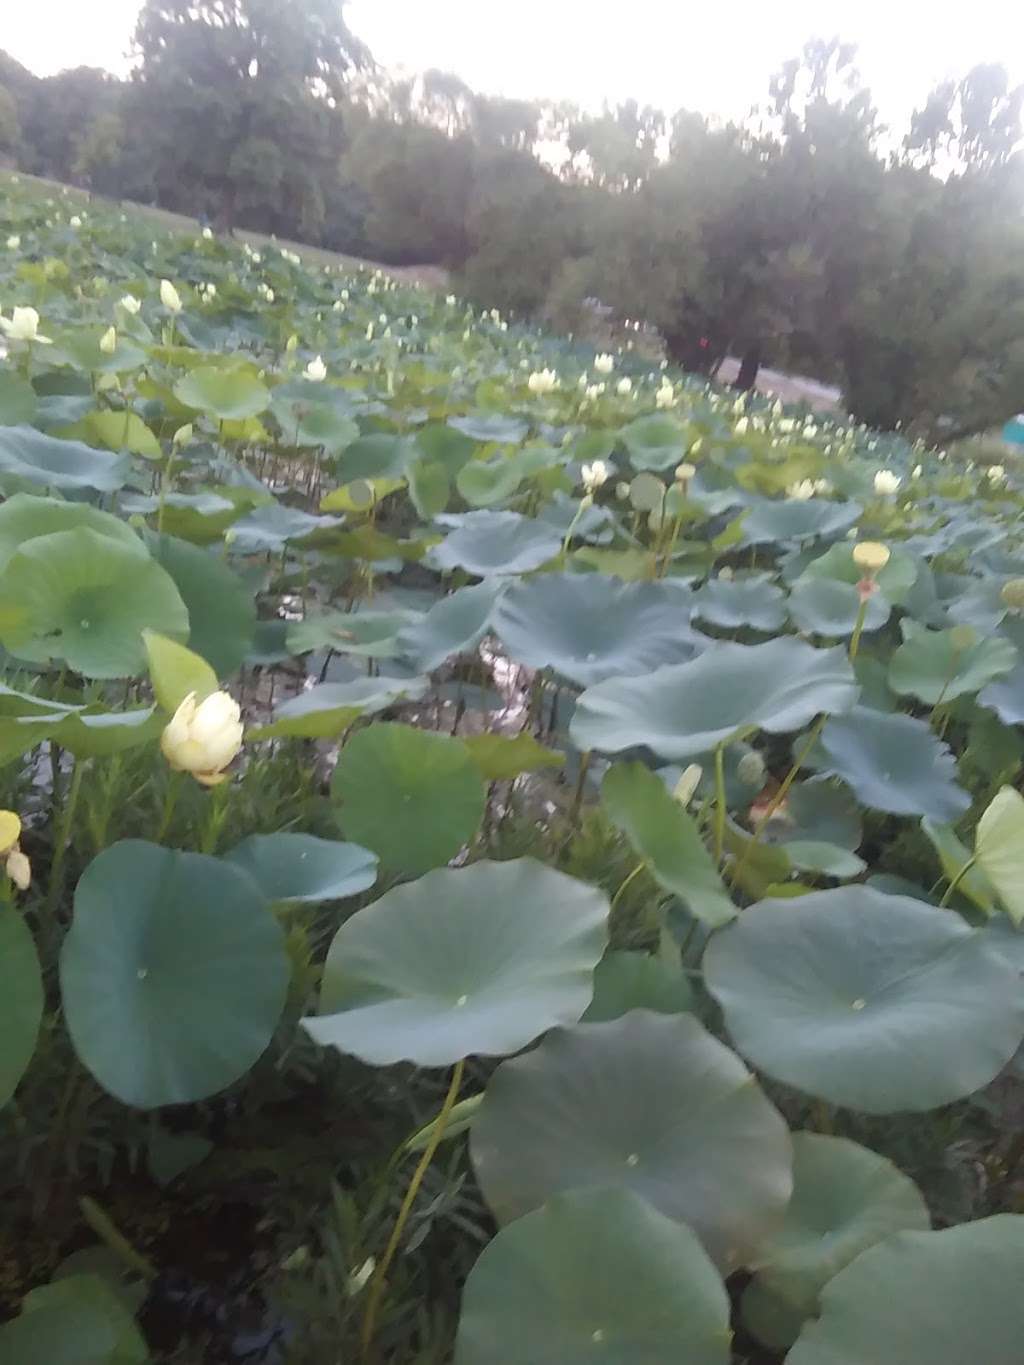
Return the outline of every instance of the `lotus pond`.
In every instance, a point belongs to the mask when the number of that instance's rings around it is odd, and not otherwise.
[[[1024,1351],[1024,797],[1024,479],[1014,466],[977,468],[904,440],[701,385],[627,349],[610,356],[476,312],[462,300],[204,235],[158,235],[140,218],[9,178],[0,185],[0,758],[0,1166],[6,1215],[0,1270],[0,1365],[218,1361],[491,1365],[1012,1365]]]

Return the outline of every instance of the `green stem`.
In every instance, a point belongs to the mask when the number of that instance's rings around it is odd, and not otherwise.
[[[78,1201],[84,1219],[101,1240],[127,1267],[147,1280],[155,1279],[158,1273],[155,1266],[131,1245],[109,1217],[92,1198],[85,1196]]]
[[[858,613],[849,646],[849,658],[852,665],[857,656],[861,636],[865,620],[869,598],[864,596],[860,602]]]
[[[384,1254],[376,1270],[370,1291],[361,1334],[361,1344],[363,1360],[369,1359],[379,1309],[384,1295],[387,1273],[395,1256],[422,1182],[443,1137],[462,1082],[465,1065],[464,1058],[455,1064],[450,1085],[439,1113],[430,1139],[414,1171],[394,1225]]]
[[[584,795],[586,780],[592,757],[592,751],[588,750],[580,756],[579,772],[569,817],[569,839],[575,833],[578,823]]]
[[[163,528],[165,505],[165,500],[169,490],[175,455],[173,444],[164,468],[161,483],[160,499],[158,508],[157,533],[161,535]]]
[[[730,880],[730,886],[735,886],[745,868],[754,847],[758,842],[767,824],[785,800],[789,790],[820,735],[828,716],[823,713],[815,723],[808,735],[807,740],[776,793],[756,825]]]
[[[220,834],[227,814],[227,796],[231,782],[224,782],[211,789],[208,811],[200,841],[200,852],[207,854],[215,853]]]
[[[63,889],[67,845],[71,837],[73,822],[85,765],[75,759],[71,778],[63,804],[60,819],[55,830],[55,843],[46,906],[46,916],[48,923],[52,925]]]
[[[715,765],[716,799],[714,835],[714,854],[716,865],[721,863],[723,853],[726,813],[726,799],[724,769],[724,746],[720,743],[715,750]]]
[[[169,775],[160,822],[156,835],[155,842],[162,843],[169,830],[183,779],[183,774],[178,771],[172,771]]]
[[[642,860],[625,878],[616,891],[612,899],[609,910],[609,919],[611,918],[621,898],[628,887],[640,873],[644,871],[646,863]]]
[[[939,908],[946,908],[954,892],[977,862],[976,856],[971,856],[956,873],[950,882],[939,904]]]

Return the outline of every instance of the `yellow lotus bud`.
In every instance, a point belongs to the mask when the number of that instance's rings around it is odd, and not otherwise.
[[[203,785],[212,786],[226,779],[223,771],[242,748],[243,730],[239,705],[226,692],[215,692],[197,706],[195,693],[191,693],[183,700],[163,732],[160,743],[162,752],[172,768],[190,773]]]
[[[690,764],[682,773],[673,790],[673,798],[684,807],[688,805],[697,789],[702,777],[702,767],[698,764]]]
[[[887,565],[891,557],[891,553],[887,546],[876,542],[859,542],[854,547],[852,553],[854,564],[872,574],[876,573]]]
[[[287,340],[285,349],[287,353],[292,353],[298,348],[299,339],[296,334],[291,334]]]
[[[31,867],[29,859],[19,848],[15,848],[8,854],[5,865],[8,876],[18,889],[23,891],[27,889],[31,882]]]
[[[687,462],[683,462],[676,467],[674,473],[675,480],[681,483],[685,483],[692,479],[697,472],[695,466]]]
[[[22,824],[20,818],[15,812],[4,809],[0,811],[0,856],[5,855],[18,844],[21,832]]]
[[[117,346],[117,337],[115,328],[112,325],[102,336],[99,343],[99,348],[101,352],[108,355],[115,353]]]
[[[175,314],[181,312],[183,306],[180,296],[174,285],[168,279],[161,279],[159,292],[161,303],[170,311]]]
[[[1003,586],[1000,595],[1003,602],[1009,610],[1018,613],[1024,611],[1024,578],[1016,578],[1008,580]]]
[[[176,446],[183,446],[191,440],[193,435],[193,427],[191,422],[182,426],[176,430],[172,438],[172,444]]]
[[[978,642],[978,635],[974,628],[966,624],[962,624],[952,628],[950,635],[950,641],[955,652],[960,652],[970,649]]]

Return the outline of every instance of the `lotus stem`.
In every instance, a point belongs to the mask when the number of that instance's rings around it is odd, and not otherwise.
[[[715,750],[715,772],[716,794],[714,837],[715,863],[720,865],[723,855],[726,812],[726,798],[724,768],[724,746],[720,743]]]
[[[465,1060],[461,1059],[455,1064],[450,1085],[435,1123],[432,1134],[414,1171],[394,1225],[384,1254],[376,1270],[370,1291],[361,1334],[361,1345],[363,1361],[369,1360],[378,1313],[386,1285],[386,1277],[399,1245],[425,1174],[443,1137],[463,1079]]]
[[[976,856],[972,855],[961,867],[951,880],[939,904],[939,908],[946,908],[954,892],[967,875],[975,865],[977,860]]]

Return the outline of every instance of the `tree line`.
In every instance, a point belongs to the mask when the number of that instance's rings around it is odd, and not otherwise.
[[[0,52],[0,154],[24,169],[108,194],[209,218],[225,231],[239,224],[384,262],[445,264],[469,297],[514,316],[583,331],[598,299],[617,318],[642,319],[659,330],[671,357],[692,371],[715,373],[725,354],[742,356],[741,385],[751,384],[762,362],[794,368],[840,383],[848,409],[861,420],[945,440],[987,429],[1024,407],[1024,94],[998,65],[982,65],[926,94],[906,130],[885,127],[857,69],[853,46],[816,40],[769,80],[764,100],[741,122],[720,124],[684,108],[672,114],[631,101],[596,113],[554,101],[523,101],[482,95],[445,71],[401,79],[381,70],[347,24],[339,0],[145,0],[134,39],[136,69],[127,81],[85,67],[40,80]]]

